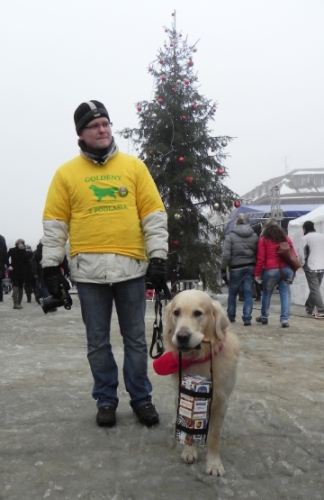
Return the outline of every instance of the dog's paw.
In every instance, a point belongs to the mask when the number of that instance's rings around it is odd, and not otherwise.
[[[217,456],[209,457],[207,460],[206,469],[206,473],[209,475],[213,475],[221,477],[224,475],[225,471],[220,458],[218,454]]]
[[[198,452],[196,447],[194,446],[185,446],[182,453],[181,457],[185,463],[186,463],[190,464],[194,462],[198,459]]]

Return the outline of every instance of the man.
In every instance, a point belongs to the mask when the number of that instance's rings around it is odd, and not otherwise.
[[[5,267],[7,260],[7,247],[5,238],[1,235],[0,236],[0,302],[3,302],[3,288],[2,281],[5,277]]]
[[[44,230],[42,263],[45,282],[50,293],[58,299],[61,295],[61,287],[69,289],[68,283],[60,272],[59,266],[64,257],[66,240],[69,236],[71,263],[71,279],[76,282],[87,335],[88,358],[94,381],[92,394],[98,409],[96,420],[98,425],[114,426],[116,422],[118,371],[110,341],[110,329],[112,309],[114,300],[124,346],[123,375],[126,389],[130,396],[130,404],[140,422],[149,426],[158,423],[159,417],[151,398],[152,387],[147,374],[147,348],[145,336],[145,275],[147,268],[147,256],[150,261],[147,273],[155,289],[162,290],[166,285],[166,259],[168,247],[167,216],[155,184],[144,163],[138,159],[120,152],[113,138],[108,111],[100,101],[92,100],[79,105],[74,114],[76,130],[79,137],[80,155],[60,167],[53,178],[46,201],[43,219]]]
[[[245,326],[251,326],[253,304],[254,270],[256,259],[256,253],[258,241],[258,237],[249,224],[249,218],[244,214],[239,214],[235,221],[233,230],[227,235],[224,242],[221,265],[222,273],[222,277],[228,284],[228,307],[227,311],[228,317],[231,322],[235,322],[237,296],[242,286],[244,295],[243,314],[242,319]],[[226,269],[228,266],[230,272],[229,281],[227,280]]]
[[[313,221],[305,221],[302,227],[304,235],[301,240],[298,257],[303,266],[310,292],[305,304],[307,314],[313,316],[317,319],[324,319],[324,308],[323,299],[321,295],[320,288],[324,274],[324,234],[318,233],[316,232]]]
[[[24,269],[26,264],[27,256],[26,257],[25,241],[22,239],[18,239],[15,243],[15,247],[10,248],[7,254],[7,263],[9,272],[9,276],[12,282],[13,290],[12,296],[13,298],[13,308],[19,310],[23,309],[22,303],[24,287]]]

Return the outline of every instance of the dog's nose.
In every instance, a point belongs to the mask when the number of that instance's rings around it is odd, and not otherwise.
[[[188,343],[190,336],[190,334],[185,330],[181,330],[177,333],[176,337],[179,344],[180,345],[184,345]]]

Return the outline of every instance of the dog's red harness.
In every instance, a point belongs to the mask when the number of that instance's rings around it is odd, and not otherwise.
[[[153,367],[155,371],[158,375],[167,375],[175,373],[179,371],[179,357],[172,352],[166,352],[161,356],[153,361]],[[213,350],[212,354],[208,353],[207,355],[202,358],[198,358],[193,360],[182,359],[182,370],[194,364],[203,363],[210,360],[212,356],[215,357],[221,352],[224,347],[225,337],[224,340],[221,344],[219,344],[215,350]],[[202,342],[210,341],[207,339]]]

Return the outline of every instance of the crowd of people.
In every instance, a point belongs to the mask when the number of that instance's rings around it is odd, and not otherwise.
[[[267,219],[262,228],[260,236],[251,228],[248,216],[240,213],[235,220],[234,227],[225,238],[223,249],[221,266],[223,280],[228,286],[228,303],[227,312],[230,322],[236,322],[236,315],[237,295],[244,302],[242,319],[244,326],[251,326],[253,305],[253,293],[257,296],[261,295],[261,314],[255,320],[261,325],[267,325],[268,321],[271,298],[275,289],[279,291],[281,309],[280,314],[280,322],[283,328],[289,327],[290,305],[290,286],[293,281],[295,273],[278,251],[278,246],[284,242],[288,243],[294,255],[299,261],[304,270],[310,291],[305,304],[307,314],[317,319],[324,319],[324,305],[320,290],[324,274],[324,235],[316,232],[313,221],[306,221],[303,225],[303,235],[300,247],[296,250],[291,240],[284,230],[275,219]]]
[[[3,302],[3,294],[12,292],[13,308],[19,310],[23,309],[22,303],[25,292],[26,297],[26,302],[30,303],[34,300],[39,303],[41,298],[48,297],[50,294],[44,280],[42,264],[41,265],[42,255],[42,244],[41,239],[33,252],[30,245],[25,244],[25,240],[21,238],[17,239],[14,247],[7,249],[6,241],[4,236],[0,235],[0,282],[2,286],[0,286],[0,302]],[[61,271],[68,279],[70,274],[67,257],[65,256],[61,265]],[[57,311],[54,307],[51,311]]]

